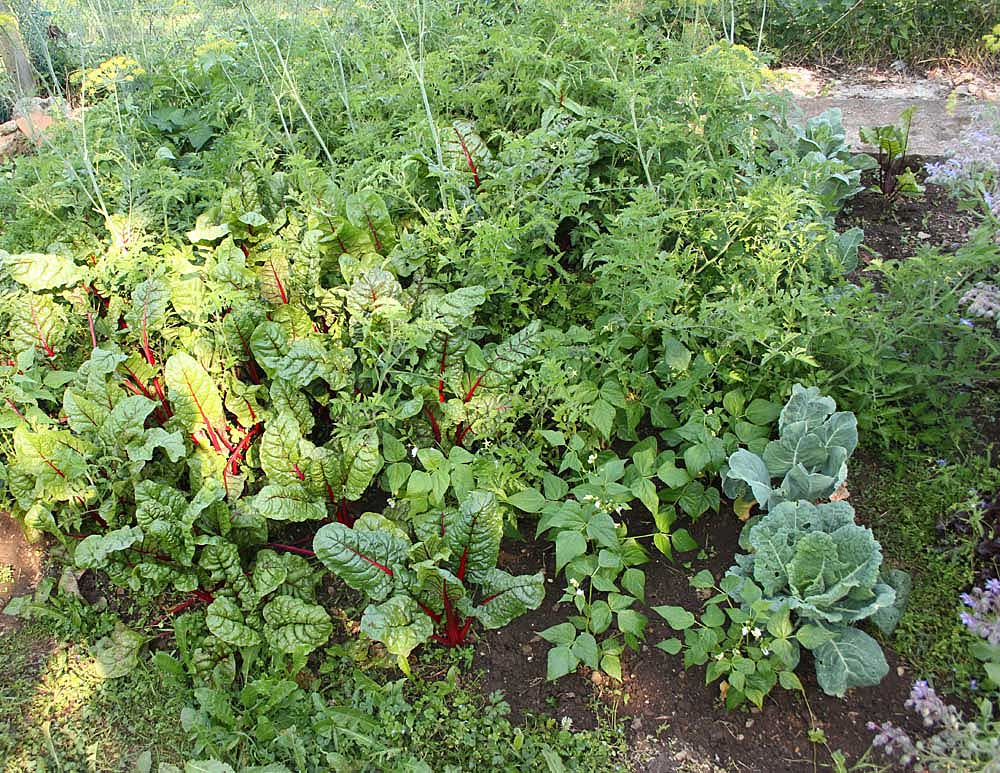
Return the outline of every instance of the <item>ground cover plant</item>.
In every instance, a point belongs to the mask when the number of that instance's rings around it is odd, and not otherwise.
[[[99,679],[141,686],[152,668],[177,700],[182,745],[128,746],[133,763],[244,769],[586,770],[637,763],[602,729],[573,733],[571,717],[510,722],[503,698],[476,695],[474,647],[527,616],[542,615],[547,681],[592,674],[593,685],[622,685],[653,639],[655,612],[685,636],[659,645],[723,683],[723,705],[762,704],[775,685],[803,696],[813,689],[801,650],[811,651],[820,690],[835,696],[876,683],[891,670],[878,641],[855,624],[874,623],[890,647],[909,584],[846,501],[847,461],[860,441],[910,447],[964,433],[960,412],[996,377],[999,349],[993,327],[952,320],[965,290],[993,278],[998,255],[989,222],[953,256],[934,253],[857,278],[861,229],[837,230],[835,218],[876,162],[851,156],[836,111],[799,126],[782,97],[766,92],[764,63],[743,46],[675,35],[642,13],[579,3],[381,3],[374,8],[332,3],[306,18],[304,9],[220,3],[136,21],[81,4],[51,19],[62,32],[34,53],[41,86],[66,100],[37,153],[6,164],[0,177],[0,506],[48,548],[57,577],[4,609],[71,642]],[[727,578],[700,568],[703,523],[748,517]],[[676,599],[652,606],[654,569],[677,566],[707,598],[699,620]],[[4,741],[19,764],[60,762],[55,740],[30,749],[10,730]],[[542,551],[525,567],[510,552],[532,535]],[[96,585],[89,605],[79,583]]]

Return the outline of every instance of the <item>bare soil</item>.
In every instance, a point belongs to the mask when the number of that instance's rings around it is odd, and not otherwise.
[[[864,229],[865,237],[859,256],[862,264],[870,263],[873,259],[900,260],[911,257],[922,247],[935,247],[952,253],[965,243],[971,230],[982,220],[976,212],[960,209],[957,202],[940,186],[925,183],[926,164],[943,159],[931,156],[909,156],[905,166],[911,169],[920,183],[925,184],[925,192],[916,198],[901,196],[889,201],[878,191],[866,190],[850,201],[837,220],[838,229],[845,230],[856,226]],[[876,181],[873,173],[866,173],[864,184],[874,186]]]
[[[717,770],[774,773],[814,770],[816,762],[829,762],[829,750],[808,740],[810,729],[822,729],[830,748],[843,750],[849,760],[857,760],[869,749],[871,734],[864,726],[869,719],[888,720],[906,726],[909,721],[902,708],[912,681],[892,652],[888,653],[891,672],[878,687],[853,690],[843,700],[827,696],[817,687],[807,658],[799,670],[810,702],[777,687],[760,711],[727,711],[721,703],[718,683],[704,685],[704,669],[683,670],[680,656],[669,656],[652,645],[675,634],[650,608],[643,611],[650,619],[647,640],[638,653],[626,652],[621,685],[584,668],[553,683],[545,682],[547,644],[536,632],[564,621],[573,610],[570,604],[557,604],[563,590],[560,579],[547,584],[548,593],[541,607],[502,629],[484,634],[476,645],[474,666],[483,670],[483,690],[502,690],[515,715],[544,714],[572,718],[574,728],[596,727],[596,711],[614,712],[629,730],[629,747],[646,752],[636,768],[652,772]],[[702,604],[687,580],[694,572],[706,567],[718,578],[732,564],[742,523],[728,509],[693,524],[692,534],[710,556],[705,562],[672,562],[657,553],[646,567],[647,607],[673,603],[697,612]],[[536,571],[541,562],[548,578],[554,577],[554,555],[551,543],[540,541],[506,547],[501,562],[509,572]],[[635,523],[634,529],[650,531],[652,524]]]
[[[42,576],[43,551],[38,547],[28,542],[19,523],[7,513],[0,513],[0,611],[12,597],[32,593]],[[0,613],[0,636],[15,629],[21,624],[19,619]]]

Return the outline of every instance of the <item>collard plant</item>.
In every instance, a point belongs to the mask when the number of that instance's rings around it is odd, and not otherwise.
[[[841,696],[851,687],[877,685],[889,670],[878,642],[853,625],[868,619],[886,634],[891,633],[900,617],[909,591],[909,577],[903,572],[883,568],[881,548],[869,529],[855,523],[853,508],[845,502],[829,502],[817,505],[802,500],[780,504],[741,534],[741,547],[751,552],[737,557],[737,564],[729,572],[744,581],[733,590],[737,599],[748,596],[754,582],[761,596],[774,607],[788,607],[796,622],[796,641],[813,652],[818,683],[826,693]]]
[[[770,441],[759,455],[746,449],[741,449],[732,454],[722,470],[723,492],[736,502],[737,512],[745,517],[755,502],[765,511],[783,502],[803,500],[814,501],[831,497],[845,484],[847,476],[847,461],[858,445],[857,420],[851,412],[837,412],[834,399],[820,395],[819,388],[794,385],[791,396],[778,417],[778,439]]]
[[[772,152],[772,160],[785,164],[793,163],[799,166],[798,173],[805,173],[811,185],[831,215],[837,213],[849,199],[864,190],[861,180],[862,173],[877,168],[877,160],[865,154],[852,154],[847,141],[840,108],[833,108],[807,120],[804,126],[792,126],[795,137],[795,145]],[[847,233],[857,232],[857,228]]]

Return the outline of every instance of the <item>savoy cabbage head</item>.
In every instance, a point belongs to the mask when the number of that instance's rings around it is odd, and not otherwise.
[[[833,502],[817,505],[801,500],[781,503],[744,529],[740,546],[750,552],[736,557],[737,563],[728,573],[754,582],[774,608],[785,606],[794,612],[800,627],[796,639],[814,654],[818,682],[826,693],[839,696],[852,687],[878,684],[889,669],[879,644],[869,635],[850,626],[868,618],[887,634],[897,623],[909,592],[909,577],[898,570],[883,571],[881,548],[869,529],[855,523],[853,508],[845,502]]]

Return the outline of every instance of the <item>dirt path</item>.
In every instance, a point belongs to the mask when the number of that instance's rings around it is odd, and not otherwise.
[[[831,108],[841,108],[849,145],[854,150],[868,150],[860,141],[857,128],[864,125],[885,125],[895,123],[903,110],[911,106],[916,107],[910,134],[910,153],[928,156],[948,155],[960,135],[987,108],[1000,105],[1000,82],[973,73],[933,71],[925,78],[902,73],[862,70],[832,73],[802,68],[787,68],[777,71],[778,83],[793,94],[796,102],[807,119]]]
[[[12,597],[31,593],[39,582],[42,572],[42,551],[26,541],[20,524],[7,513],[0,513],[0,611]],[[16,628],[20,621],[16,618],[0,614],[0,636]]]

